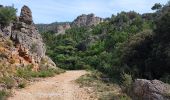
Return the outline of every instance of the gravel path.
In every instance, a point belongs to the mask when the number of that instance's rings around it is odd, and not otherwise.
[[[45,78],[37,82],[32,83],[32,84],[25,88],[24,89],[14,90],[14,95],[11,97],[7,99],[9,100],[95,100],[92,95],[93,95],[91,91],[88,89],[78,87],[80,86],[74,81],[77,79],[81,76],[87,73],[86,71],[82,70],[78,70],[74,71],[66,71],[65,73],[58,75],[54,76],[56,77]]]

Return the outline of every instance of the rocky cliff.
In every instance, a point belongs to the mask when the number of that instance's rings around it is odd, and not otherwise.
[[[7,56],[7,60],[12,59],[12,61],[14,62],[10,63],[16,66],[22,66],[33,65],[33,70],[37,71],[38,70],[40,69],[40,66],[43,60],[43,64],[45,62],[46,67],[51,68],[55,68],[56,66],[54,62],[52,62],[52,60],[45,55],[46,50],[42,38],[34,24],[33,20],[32,19],[32,13],[30,9],[26,6],[23,6],[21,10],[21,13],[19,17],[17,17],[16,21],[10,24],[9,26],[1,27],[0,31],[1,35],[1,43],[8,42],[6,41],[11,41],[11,46],[6,47],[8,48],[3,47],[4,49],[4,50],[8,51]]]
[[[93,14],[89,14],[87,15],[83,14],[79,16],[74,20],[74,21],[70,23],[71,22],[57,22],[49,24],[38,24],[36,25],[39,31],[42,32],[46,32],[50,31],[55,33],[58,34],[64,34],[66,30],[71,28],[72,27],[89,27],[94,26],[102,22],[103,22],[104,19],[103,19],[99,17],[97,17]]]
[[[71,22],[54,22],[56,23],[46,24],[37,24],[36,26],[40,32],[49,32],[49,31],[53,32],[57,34],[63,34],[66,32],[64,31],[71,28],[70,23]]]
[[[71,28],[70,24],[68,23],[67,23],[63,25],[59,25],[55,28],[57,28],[56,31],[58,34],[64,34],[66,30]]]
[[[79,16],[72,22],[72,27],[77,27],[75,26],[79,27],[88,26],[93,26],[94,24],[94,26],[100,23],[101,22],[103,22],[103,19],[99,17],[97,17],[93,14],[89,14],[87,15],[83,14]]]

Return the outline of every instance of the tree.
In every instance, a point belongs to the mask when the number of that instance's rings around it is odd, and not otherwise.
[[[155,3],[153,7],[150,9],[154,10],[158,10],[162,8],[162,5],[159,3]]]
[[[158,33],[163,34],[169,35],[170,29],[169,25],[170,27],[170,11],[168,11],[166,12],[160,16],[160,19],[159,17],[157,21],[156,19],[156,27],[157,27],[155,31]],[[166,37],[167,37],[167,36],[166,35]]]
[[[0,24],[3,26],[7,25],[14,20],[15,20],[16,16],[16,11],[18,11],[14,8],[9,6],[5,7],[0,7]]]
[[[170,5],[170,0],[169,0],[167,4],[168,5]]]

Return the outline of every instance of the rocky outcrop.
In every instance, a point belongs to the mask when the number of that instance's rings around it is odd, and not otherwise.
[[[98,17],[94,17],[96,16],[93,14],[86,15],[84,14],[82,15],[77,17],[72,23],[72,27],[77,27],[75,26],[79,27],[88,26],[93,26],[94,24],[94,26],[100,23],[101,22],[103,22],[103,19]]]
[[[5,38],[4,42],[5,41],[9,39],[11,41],[12,39],[12,44],[14,44],[15,45],[8,50],[11,54],[10,59],[12,59],[12,64],[15,64],[19,66],[21,65],[24,66],[29,64],[33,65],[33,66],[36,71],[39,69],[39,65],[41,65],[42,58],[43,59],[48,57],[45,55],[46,49],[45,50],[45,45],[43,42],[42,38],[34,24],[32,18],[32,14],[30,9],[26,6],[24,6],[21,10],[21,14],[14,23],[12,23],[8,26],[7,26],[2,29],[0,29],[0,33],[1,33],[3,38]],[[49,58],[48,58],[46,62],[46,64],[48,67],[49,68],[55,68],[56,66],[54,62]]]
[[[29,53],[28,55],[32,55],[32,57],[36,60],[34,61],[39,63],[42,57],[45,57],[45,46],[42,40],[41,36],[36,28],[33,23],[32,18],[31,12],[29,8],[26,6],[24,6],[21,10],[21,14],[19,18],[19,20],[14,23],[12,31],[11,38],[15,43],[16,45],[26,49],[28,49]]]
[[[132,87],[132,94],[131,92],[133,100],[170,100],[170,85],[164,83],[158,80],[150,80],[152,81],[148,80],[143,79],[139,79],[135,80],[135,81]]]
[[[54,22],[56,23],[46,24],[37,24],[36,26],[40,32],[54,32],[56,35],[61,34],[65,34],[65,31],[71,28],[71,27],[69,22],[60,22],[62,23]]]
[[[30,9],[28,8],[30,7],[24,6],[23,6],[21,10],[21,13],[19,19],[20,21],[30,25],[30,23],[31,25],[33,21],[32,18],[32,13]]]
[[[147,20],[151,20],[155,18],[153,17],[155,17],[153,13],[145,13],[143,14],[142,15],[142,19]]]
[[[65,34],[65,31],[71,28],[70,24],[68,23],[67,23],[63,25],[58,25],[57,27],[56,34]]]
[[[86,15],[84,14],[82,15],[77,17],[74,21],[70,23],[71,22],[57,22],[49,24],[37,24],[36,26],[40,32],[48,32],[50,31],[56,33],[56,35],[61,34],[65,34],[65,31],[73,27],[86,27],[95,26],[100,23],[104,21],[105,20],[99,17],[97,17],[93,14]]]

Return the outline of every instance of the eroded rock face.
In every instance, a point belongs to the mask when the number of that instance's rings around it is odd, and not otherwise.
[[[32,54],[36,60],[36,62],[40,62],[41,58],[45,56],[45,46],[42,40],[41,36],[38,32],[38,31],[34,25],[29,25],[23,22],[18,21],[18,22],[14,24],[13,29],[11,36],[11,38],[18,46],[18,44],[25,48],[27,48],[30,52],[31,56]]]
[[[17,48],[20,55],[22,57],[29,62],[33,64],[37,67],[37,64],[40,64],[42,59],[46,57],[45,52],[46,52],[45,45],[43,42],[42,38],[37,29],[33,23],[32,18],[32,14],[30,9],[26,6],[24,6],[21,11],[21,14],[16,22],[13,24],[11,34],[10,38],[14,43],[16,47]],[[56,65],[54,64],[51,65],[51,59],[49,61],[50,66],[51,66],[54,68]]]
[[[71,25],[67,23],[63,25],[58,25],[56,30],[57,32],[56,31],[57,36],[59,34],[65,34],[65,31],[71,28],[70,26]]]
[[[33,20],[32,19],[32,13],[29,7],[24,5],[21,10],[21,13],[19,19],[20,21],[25,23],[28,24],[32,24]]]
[[[93,26],[94,24],[94,26],[100,23],[101,22],[103,22],[103,19],[98,17],[94,17],[96,16],[93,14],[86,15],[84,14],[82,15],[77,17],[77,19],[75,19],[72,23],[73,28],[75,26],[81,27],[84,26]]]
[[[135,80],[135,81],[132,88],[134,90],[132,91],[133,97],[132,95],[133,100],[170,100],[170,98],[167,96],[170,96],[170,85],[164,83],[158,80],[150,80],[152,81],[148,80],[142,79],[139,79]]]

